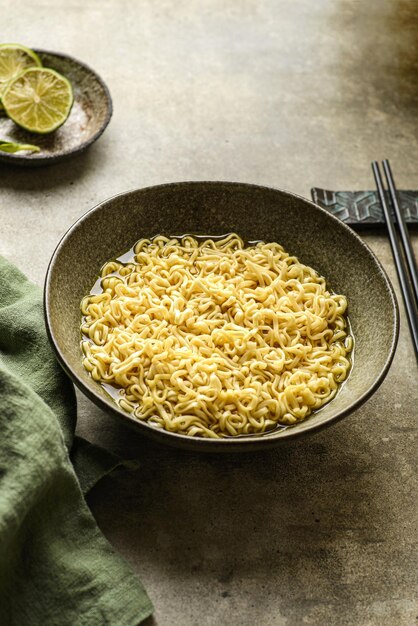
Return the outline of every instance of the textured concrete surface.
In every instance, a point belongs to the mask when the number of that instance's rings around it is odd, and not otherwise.
[[[107,196],[127,189],[169,181],[205,179],[241,180],[287,188],[307,196],[312,185],[339,189],[371,187],[370,160],[390,157],[400,188],[418,188],[418,17],[416,0],[236,0],[137,0],[55,0],[0,0],[1,39],[70,53],[94,67],[106,80],[114,98],[115,113],[107,132],[89,152],[74,161],[35,171],[0,166],[0,250],[41,285],[49,258],[59,238],[78,216]],[[417,369],[402,308],[401,339],[393,367],[381,388],[365,406],[339,424],[305,441],[262,455],[203,458],[156,446],[123,429],[80,396],[79,429],[85,436],[122,454],[143,459],[142,470],[103,481],[89,500],[106,537],[127,557],[144,582],[156,606],[153,626],[300,626],[410,626],[418,616],[416,562],[416,423],[418,411]],[[396,275],[385,236],[375,233],[364,236],[396,283]]]

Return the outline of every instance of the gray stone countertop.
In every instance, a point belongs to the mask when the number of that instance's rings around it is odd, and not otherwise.
[[[37,283],[42,284],[49,258],[60,237],[79,216],[104,198],[124,190],[171,181],[209,179],[253,182],[283,188],[308,196],[312,185],[334,189],[372,189],[371,160],[390,157],[399,188],[418,188],[418,14],[415,0],[235,0],[89,0],[48,1],[0,0],[2,39],[71,54],[95,68],[108,84],[114,100],[114,116],[105,134],[87,153],[72,161],[31,171],[0,165],[0,251]],[[137,570],[157,609],[149,623],[158,626],[343,626],[411,626],[418,616],[416,562],[416,423],[418,411],[418,372],[401,304],[401,335],[395,361],[383,385],[363,407],[335,426],[308,439],[268,453],[243,456],[200,456],[160,447],[124,429],[79,394],[79,433],[127,457],[140,457],[142,469],[103,480],[88,499],[103,532]],[[383,234],[375,232],[364,236],[386,269],[399,292],[388,242]]]

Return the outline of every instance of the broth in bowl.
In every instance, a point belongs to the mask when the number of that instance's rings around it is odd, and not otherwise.
[[[331,291],[324,278],[314,269],[302,263],[277,243],[252,242],[247,244],[236,233],[214,238],[188,235],[179,238],[159,236],[139,240],[129,252],[104,265],[92,290],[81,302],[83,364],[94,380],[101,384],[121,408],[133,417],[157,428],[194,437],[221,438],[260,434],[300,422],[332,400],[350,371],[353,340],[346,315],[347,301],[345,296]]]

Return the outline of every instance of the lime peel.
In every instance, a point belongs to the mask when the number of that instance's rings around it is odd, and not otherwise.
[[[0,140],[0,151],[10,153],[14,153],[19,151],[23,151],[40,152],[40,147],[35,145],[29,144],[21,144],[12,142],[5,140]]]

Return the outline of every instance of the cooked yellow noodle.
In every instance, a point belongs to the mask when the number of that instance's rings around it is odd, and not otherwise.
[[[235,233],[219,241],[199,241],[190,235],[177,240],[159,236],[151,240],[141,240],[134,246],[134,261],[125,264],[117,261],[108,262],[101,270],[101,293],[87,295],[81,303],[84,365],[95,380],[118,389],[117,404],[138,419],[172,432],[213,438],[259,433],[302,420],[334,397],[340,384],[347,376],[350,367],[349,354],[353,346],[344,314],[347,306],[346,297],[329,292],[324,278],[311,268],[302,264],[276,243],[245,245]]]

